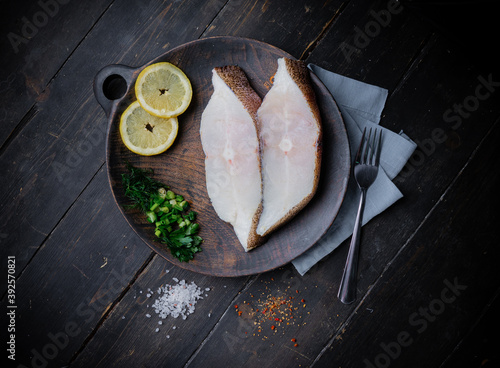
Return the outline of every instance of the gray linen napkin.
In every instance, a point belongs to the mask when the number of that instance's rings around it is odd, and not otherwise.
[[[358,147],[360,143],[363,129],[378,126],[388,93],[385,89],[348,78],[323,69],[313,64],[307,65],[318,77],[328,89],[334,98],[342,115],[346,128],[351,149],[351,158],[354,159]],[[402,169],[416,148],[416,144],[403,133],[395,133],[383,127],[383,138],[379,173],[375,182],[368,190],[366,203],[363,218],[363,225],[382,212],[402,197],[402,194],[392,181]],[[360,192],[352,174],[351,176],[346,195],[335,221],[323,237],[309,250],[291,262],[302,276],[314,265],[324,257],[330,253],[352,234],[359,201]]]

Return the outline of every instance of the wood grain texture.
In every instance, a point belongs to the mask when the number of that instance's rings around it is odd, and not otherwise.
[[[57,1],[29,1],[18,7],[13,4],[5,5],[2,19],[8,20],[0,22],[0,46],[3,51],[0,61],[0,96],[3,102],[0,108],[0,147],[16,136],[19,132],[29,121],[31,109],[38,110],[38,106],[50,97],[50,83],[64,63],[109,5],[113,1],[90,2],[86,3]],[[86,17],[80,17],[83,12]]]
[[[396,2],[380,0],[375,1],[361,0],[348,2],[343,9],[341,15],[336,18],[332,27],[319,41],[314,51],[308,56],[307,61],[318,65],[326,69],[343,75],[388,89],[392,91],[401,81],[397,76],[403,76],[422,48],[426,43],[432,32],[429,27],[425,27],[405,7],[403,2]],[[385,14],[384,26],[375,20],[375,14]],[[389,4],[396,4],[396,10],[389,12]]]
[[[0,150],[0,254],[16,256],[17,296],[16,342],[17,362],[27,367],[41,367],[34,354],[46,354],[47,366],[79,366],[210,367],[243,365],[250,367],[309,367],[366,366],[365,359],[380,366],[419,368],[423,366],[459,367],[492,366],[499,361],[495,341],[487,339],[496,334],[499,285],[496,276],[498,217],[494,200],[498,181],[496,147],[498,139],[499,73],[483,60],[494,50],[494,34],[481,34],[468,20],[484,7],[471,2],[459,3],[467,16],[451,34],[467,36],[482,53],[448,39],[440,29],[414,15],[413,4],[434,15],[438,6],[446,24],[461,20],[450,16],[456,4],[401,1],[403,10],[377,31],[374,18],[388,8],[390,1],[314,1],[298,2],[254,0],[204,1],[122,0],[97,4],[65,2],[58,14],[31,39],[17,56],[3,52],[0,75],[15,78],[0,78],[1,107],[11,121],[1,125],[1,134],[13,132]],[[182,269],[151,253],[124,220],[111,195],[105,172],[105,116],[92,94],[92,79],[103,66],[114,63],[139,66],[172,48],[198,38],[219,35],[243,36],[266,42],[294,56],[333,71],[390,89],[390,95],[381,124],[397,132],[402,129],[420,144],[410,164],[395,181],[405,197],[362,229],[370,243],[362,249],[358,290],[361,301],[348,307],[337,301],[336,295],[348,247],[347,241],[301,278],[291,264],[251,277],[218,278]],[[144,317],[150,310],[145,291],[173,281],[172,276],[212,289],[196,306],[196,312],[182,323],[168,318],[156,333],[157,321]],[[444,280],[454,281],[468,286],[421,334],[407,319],[421,308],[438,308]],[[259,333],[256,314],[250,314],[264,299],[281,296],[293,297],[295,323],[265,320]],[[8,48],[7,32],[21,29],[23,15],[29,18],[40,9],[39,0],[8,2],[0,15],[2,44]],[[388,363],[378,355],[405,330],[411,333],[412,343]],[[69,338],[65,347],[53,355],[54,336],[63,331]],[[6,262],[1,262],[2,308],[6,311]],[[461,122],[443,120],[444,112],[461,108]],[[196,153],[186,149],[177,156],[189,170],[194,170],[188,158]],[[356,42],[370,24],[373,36],[364,44]],[[479,77],[492,81],[487,89],[479,87]],[[347,43],[355,48],[348,59],[344,51]],[[2,323],[3,339],[7,341],[7,328]],[[473,64],[479,60],[482,70]]]
[[[395,366],[413,366],[416,355],[420,366],[439,366],[468,331],[464,326],[473,325],[485,306],[489,303],[492,294],[500,288],[500,282],[494,271],[500,252],[495,239],[485,239],[484,234],[492,229],[499,218],[492,202],[477,201],[470,193],[482,192],[492,196],[500,182],[500,172],[491,169],[499,164],[498,156],[491,154],[500,137],[500,126],[498,120],[461,174],[457,177],[455,185],[442,197],[429,217],[424,221],[422,229],[403,249],[397,260],[387,268],[364,301],[362,306],[320,358],[316,367],[331,367],[332,360],[344,367],[357,367],[367,365],[366,361],[380,365],[384,360]],[[345,344],[355,339],[359,344]],[[376,301],[385,300],[383,307]],[[498,363],[497,359],[492,366]]]
[[[283,50],[298,59],[305,59],[309,51],[313,49],[316,43],[333,23],[346,2],[337,0],[329,1],[283,2],[271,1],[244,1],[238,0],[228,2],[204,33],[202,37],[221,36],[229,35],[241,37],[252,38],[271,44]]]
[[[132,281],[136,273],[151,256],[150,250],[143,246],[141,240],[134,234],[127,234],[128,224],[121,217],[113,202],[112,196],[107,184],[106,172],[103,167],[97,174],[95,179],[80,198],[79,205],[71,208],[59,223],[54,233],[50,235],[28,268],[17,281],[16,295],[17,315],[16,321],[17,353],[17,363],[28,367],[42,365],[44,360],[53,365],[63,366],[77,352],[102,318]],[[54,336],[58,336],[59,344],[55,351],[50,349]],[[45,349],[50,352],[47,356],[53,357],[47,360],[44,356]],[[6,311],[6,299],[1,304]],[[37,351],[41,358],[33,359]]]
[[[230,37],[217,37],[199,40],[174,49],[150,62],[168,61],[181,68],[192,82],[194,93],[191,105],[185,113],[178,117],[180,129],[177,139],[168,151],[158,156],[138,156],[128,151],[121,141],[118,129],[121,113],[135,97],[133,91],[136,76],[128,81],[129,91],[125,97],[112,106],[109,122],[107,162],[111,186],[118,204],[134,229],[150,247],[168,260],[181,267],[206,274],[222,276],[236,276],[252,274],[273,269],[289,262],[313,245],[324,233],[332,223],[339,209],[346,190],[350,169],[350,155],[346,132],[338,109],[329,92],[314,75],[313,82],[322,116],[324,157],[319,187],[314,197],[298,216],[270,235],[263,245],[249,252],[245,252],[239,243],[231,226],[219,219],[212,206],[206,190],[203,152],[199,135],[199,124],[202,113],[212,93],[211,80],[213,67],[237,64],[243,69],[256,92],[263,97],[270,86],[270,79],[277,70],[277,58],[289,55],[274,47],[254,40]],[[121,175],[126,172],[126,160],[138,167],[154,169],[156,179],[169,185],[174,192],[184,194],[198,215],[200,234],[204,239],[201,253],[196,254],[195,259],[187,263],[178,262],[166,247],[156,241],[150,225],[138,211],[123,210],[123,206],[127,204],[121,184]],[[142,67],[134,72],[137,76]]]
[[[70,366],[79,367],[114,367],[152,365],[171,367],[181,367],[205,340],[219,320],[228,310],[233,299],[249,279],[248,277],[230,278],[209,277],[174,266],[156,254],[152,262],[147,266],[130,289],[89,342],[84,351],[76,357]],[[202,291],[203,299],[198,300],[193,314],[189,315],[186,319],[169,317],[162,319],[156,314],[152,305],[159,296],[157,289],[161,286],[177,284],[174,279],[184,280],[188,283],[194,282]]]
[[[105,139],[107,126],[105,115],[93,96],[92,85],[96,73],[107,64],[123,62],[132,65],[141,65],[159,54],[162,47],[168,48],[199,37],[203,31],[196,26],[208,24],[218,11],[219,1],[214,0],[209,2],[192,3],[183,7],[181,3],[166,4],[159,2],[144,4],[128,1],[115,4],[100,18],[100,23],[89,31],[45,91],[45,98],[39,101],[23,127],[20,134],[16,134],[0,152],[0,165],[2,169],[0,199],[3,206],[0,215],[0,233],[5,234],[0,253],[15,255],[18,263],[17,272],[21,271],[54,228],[64,214],[75,201],[105,162]],[[191,7],[198,9],[203,4],[205,11],[193,20]],[[109,32],[110,29],[122,29],[124,32]],[[44,69],[41,73],[50,73],[51,69]],[[141,14],[140,19],[134,15],[131,20],[131,14]],[[4,272],[6,265],[2,263],[0,269]],[[92,13],[82,13],[86,16],[91,17]],[[37,54],[35,49],[33,59]]]

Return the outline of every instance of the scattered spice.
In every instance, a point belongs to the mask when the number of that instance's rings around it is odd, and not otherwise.
[[[273,288],[273,293],[268,292],[268,287],[260,295],[250,294],[251,302],[243,301],[241,306],[235,305],[234,306],[238,316],[246,319],[251,318],[255,327],[253,336],[261,336],[264,341],[270,337],[261,335],[262,332],[270,328],[275,336],[280,333],[286,335],[286,326],[301,326],[306,323],[300,323],[304,313],[302,308],[306,308],[305,299],[299,299],[290,295],[290,292],[300,293],[298,289],[293,289],[289,286],[284,290],[277,290]],[[296,339],[292,338],[292,343],[296,343]]]

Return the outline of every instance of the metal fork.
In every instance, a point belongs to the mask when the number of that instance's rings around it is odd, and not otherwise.
[[[365,138],[366,132],[366,127],[363,132],[362,139],[355,158],[354,175],[356,181],[361,191],[359,206],[349,250],[338,294],[338,298],[345,304],[349,304],[356,300],[356,287],[360,240],[363,213],[365,202],[367,189],[371,186],[377,177],[380,158],[382,135],[382,129],[374,129],[373,136],[371,127],[367,138]]]

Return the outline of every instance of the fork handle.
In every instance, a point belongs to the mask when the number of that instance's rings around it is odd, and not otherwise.
[[[357,274],[361,231],[363,214],[366,195],[366,189],[361,189],[361,193],[357,216],[356,219],[352,237],[346,262],[338,294],[338,298],[345,304],[349,304],[355,301],[356,299]]]

